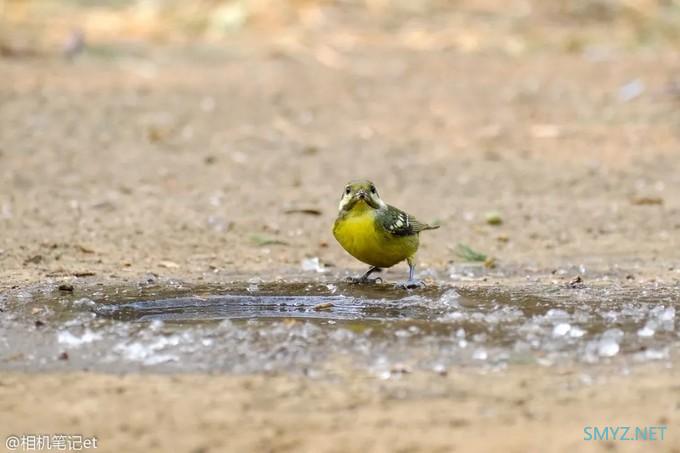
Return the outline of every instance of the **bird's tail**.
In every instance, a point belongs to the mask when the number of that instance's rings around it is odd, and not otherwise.
[[[425,224],[423,230],[434,230],[440,228],[440,226],[439,224],[435,224],[429,225],[431,224]]]

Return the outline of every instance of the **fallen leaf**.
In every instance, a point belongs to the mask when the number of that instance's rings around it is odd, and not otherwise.
[[[176,263],[172,261],[166,260],[162,261],[161,260],[158,264],[159,266],[164,268],[175,269],[180,267],[179,264]]]
[[[320,210],[313,208],[302,208],[298,209],[289,209],[283,212],[286,214],[302,214],[318,216],[322,215],[322,212]]]
[[[309,146],[305,146],[302,150],[302,153],[308,155],[313,155],[318,153],[319,152],[319,148],[317,146],[311,145],[307,145]]]
[[[91,254],[95,253],[94,249],[90,248],[80,244],[77,244],[76,247],[78,250],[82,252],[82,253]]]
[[[480,252],[474,250],[468,246],[464,244],[457,244],[455,251],[456,255],[461,258],[465,261],[474,262],[483,262],[487,260],[487,255]]]
[[[79,271],[81,272],[76,272],[72,273],[73,276],[78,277],[84,277],[95,276],[96,274],[95,272],[89,271]]]
[[[36,264],[40,263],[43,259],[44,258],[40,255],[35,255],[33,256],[28,258],[24,261],[24,265],[29,264]]]
[[[500,213],[495,211],[490,211],[485,214],[486,223],[490,225],[495,225],[493,226],[501,225],[503,222],[502,218]]]
[[[644,196],[640,197],[635,197],[631,199],[631,203],[634,205],[662,205],[664,201],[662,198],[658,197],[653,197],[649,196],[647,197]]]
[[[258,246],[275,245],[289,245],[288,243],[282,240],[274,238],[264,235],[257,234],[253,234],[250,238],[253,243]]]

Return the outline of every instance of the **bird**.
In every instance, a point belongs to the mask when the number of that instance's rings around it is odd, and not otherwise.
[[[356,180],[346,184],[339,203],[338,214],[333,227],[333,235],[342,247],[356,259],[371,266],[367,272],[359,277],[351,277],[347,280],[352,283],[373,283],[383,280],[379,278],[369,279],[371,274],[393,266],[405,260],[409,267],[408,281],[398,284],[399,287],[410,289],[423,286],[422,281],[415,279],[415,256],[419,246],[419,232],[437,229],[440,225],[431,225],[420,222],[413,216],[384,202],[379,195],[375,184],[368,180]]]

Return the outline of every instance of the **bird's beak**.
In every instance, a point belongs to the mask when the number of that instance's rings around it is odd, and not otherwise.
[[[380,207],[379,206],[367,192],[362,190],[363,191],[357,191],[355,194],[354,198],[358,203],[358,201],[362,201],[372,208],[376,209]]]

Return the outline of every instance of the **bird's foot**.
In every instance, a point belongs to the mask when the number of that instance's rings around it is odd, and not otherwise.
[[[413,289],[423,287],[425,286],[425,284],[422,280],[410,279],[404,282],[400,282],[396,284],[396,287],[400,289]]]
[[[348,277],[346,278],[346,282],[352,284],[370,284],[383,283],[383,279],[380,277],[371,278],[365,275],[360,276],[362,277]]]

